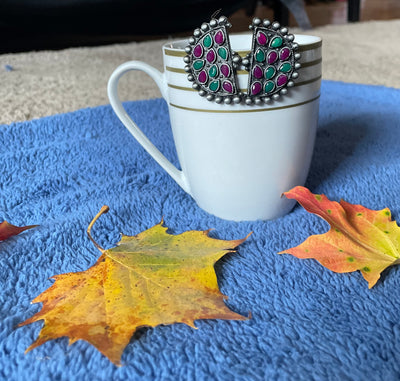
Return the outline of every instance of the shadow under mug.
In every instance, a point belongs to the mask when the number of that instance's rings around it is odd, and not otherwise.
[[[170,42],[162,46],[164,67],[163,73],[143,62],[131,61],[120,65],[112,74],[108,83],[108,96],[112,107],[121,121],[143,147],[177,183],[184,191],[191,195],[202,209],[220,218],[235,221],[272,219],[285,215],[293,208],[295,201],[281,197],[282,193],[298,185],[304,185],[309,169],[313,151],[318,120],[322,58],[322,40],[317,36],[295,35],[295,40],[299,45],[301,67],[298,71],[299,76],[286,95],[270,103],[259,105],[231,104],[220,104],[208,101],[192,88],[184,68],[185,47],[189,44],[186,40]],[[118,96],[118,81],[123,74],[131,70],[142,70],[155,81],[168,105],[171,126],[178,157],[182,170],[177,169],[149,140],[126,112]],[[231,48],[243,57],[250,51],[252,35],[248,34],[230,35]],[[246,92],[248,72],[238,70],[238,86]]]

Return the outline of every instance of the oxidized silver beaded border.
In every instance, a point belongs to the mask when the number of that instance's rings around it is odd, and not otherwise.
[[[249,75],[247,93],[244,102],[249,105],[254,104],[268,103],[272,100],[277,100],[282,96],[287,94],[289,88],[294,86],[294,79],[298,78],[299,74],[297,71],[302,65],[298,62],[301,56],[297,51],[299,46],[294,40],[294,34],[289,34],[288,28],[282,26],[277,22],[272,23],[267,19],[254,18],[249,28],[253,30],[252,43],[252,47],[250,53],[242,60],[242,64],[245,70],[249,71]],[[256,62],[256,54],[258,49],[262,48],[257,39],[260,32],[264,34],[268,39],[268,46],[265,52],[266,68],[270,67],[274,67],[277,75],[283,75],[287,78],[285,84],[281,86],[276,85],[273,91],[261,94],[252,94],[252,85],[255,81],[252,70],[261,63]],[[272,63],[268,63],[268,56],[274,50],[278,58]],[[285,48],[289,49],[290,53],[286,59],[281,60],[280,53]],[[277,47],[270,47],[271,44],[276,38],[280,38],[283,43]],[[288,72],[280,72],[279,67],[283,67],[285,63],[289,64],[291,68]],[[271,78],[266,79],[264,74],[263,79],[264,83],[271,82]]]
[[[240,64],[241,58],[237,53],[232,51],[230,44],[229,36],[227,30],[231,25],[225,16],[221,16],[218,20],[213,18],[209,23],[203,23],[200,28],[195,29],[192,37],[189,38],[189,45],[184,49],[187,54],[184,58],[184,62],[187,64],[184,69],[188,74],[187,78],[191,82],[193,82],[192,87],[196,90],[198,90],[200,96],[206,97],[207,100],[225,104],[236,103],[240,103],[242,100],[242,94],[239,89],[236,75],[236,71]],[[232,92],[222,90],[216,91],[211,91],[202,83],[196,79],[197,74],[194,68],[194,61],[202,59],[194,56],[194,50],[208,34],[213,38],[215,37],[213,33],[219,30],[223,30],[225,40],[223,45],[219,46],[219,48],[226,48],[229,56],[222,65],[228,65],[231,71],[229,77],[220,80],[230,82],[232,86]],[[205,65],[210,65],[206,62],[206,58],[204,58]],[[217,59],[221,59],[219,56]]]
[[[195,29],[192,37],[189,38],[189,45],[184,49],[187,54],[184,58],[185,66],[185,70],[188,74],[187,78],[191,82],[193,82],[192,87],[199,92],[199,95],[204,97],[210,101],[215,101],[216,103],[235,104],[243,103],[248,105],[257,104],[268,103],[281,97],[287,94],[289,88],[294,86],[293,80],[299,76],[297,70],[302,66],[298,61],[300,58],[300,53],[296,52],[298,48],[298,44],[294,42],[294,35],[288,33],[288,28],[284,27],[282,29],[278,22],[271,22],[267,19],[254,18],[249,28],[253,31],[251,52],[243,59],[236,53],[232,51],[227,30],[231,25],[225,16],[221,16],[218,20],[213,18],[209,23],[203,23],[200,28]],[[282,41],[282,45],[271,49],[274,50],[286,48],[290,49],[289,59],[284,60],[283,64],[279,58],[281,66],[285,63],[290,64],[290,72],[284,73],[287,78],[286,83],[281,86],[277,86],[277,81],[274,90],[267,93],[258,94],[252,94],[252,86],[254,82],[254,77],[252,71],[257,64],[259,67],[262,62],[255,62],[255,49],[260,48],[256,37],[261,30],[270,40],[269,45],[275,37],[280,37]],[[194,61],[204,60],[205,65],[209,65],[203,55],[199,58],[194,57],[193,52],[197,45],[201,45],[201,41],[207,35],[214,36],[213,31],[220,30],[224,29],[225,42],[224,47],[228,49],[229,58],[221,65],[229,65],[231,70],[231,77],[220,80],[232,83],[232,94],[219,87],[217,91],[212,91],[203,83],[199,82],[198,74],[199,70],[194,70]],[[237,69],[249,71],[249,76],[247,93],[243,93],[238,86],[237,75]],[[271,53],[270,47],[265,50],[265,58]],[[266,86],[264,81],[263,89],[265,90]],[[279,68],[274,71],[278,72]],[[273,65],[268,64],[268,67]]]

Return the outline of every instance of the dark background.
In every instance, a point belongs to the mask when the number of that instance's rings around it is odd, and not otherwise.
[[[247,19],[243,24],[243,31],[248,25],[248,18],[253,16],[257,7],[270,8],[272,20],[278,21],[283,25],[289,25],[289,11],[284,4],[292,4],[302,0],[0,0],[0,53],[10,53],[34,50],[59,49],[77,46],[91,46],[122,42],[138,41],[175,36],[185,36],[210,18],[217,11],[228,17],[241,10]],[[348,21],[355,21],[359,20],[360,0],[348,0]],[[304,0],[303,4],[308,5],[318,3],[333,3],[341,0]]]

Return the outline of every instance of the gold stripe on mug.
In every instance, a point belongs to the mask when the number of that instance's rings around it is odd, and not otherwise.
[[[315,66],[321,63],[322,62],[322,58],[312,61],[306,62],[301,63],[301,65],[300,69],[303,68],[308,67]],[[167,66],[166,65],[165,70],[168,71],[181,74],[187,74],[187,73],[183,68],[179,68]],[[239,75],[245,75],[249,73],[248,71],[244,70],[237,70],[236,74],[237,73]]]
[[[303,52],[316,49],[322,47],[322,42],[321,40],[316,42],[315,43],[303,45],[299,45],[298,52]]]
[[[319,58],[319,59],[312,61],[304,62],[300,62],[301,66],[300,69],[303,68],[314,66],[318,65],[318,64],[322,63],[322,58]]]
[[[293,88],[294,87],[298,87],[310,84],[314,82],[315,82],[319,81],[322,77],[322,75],[321,74],[320,76],[307,80],[300,82],[294,82]],[[239,90],[243,93],[245,93],[247,92],[247,88],[245,89],[241,89]]]
[[[303,45],[299,45],[298,52],[303,52],[311,50],[316,49],[322,46],[322,41],[320,41],[310,44]],[[183,50],[173,50],[166,48],[165,47],[164,54],[168,56],[180,57],[184,57],[188,54]],[[250,51],[248,50],[244,50],[246,51],[237,51],[238,54],[242,57],[246,56]]]
[[[294,82],[294,83],[293,87],[297,87],[310,84],[311,83],[319,81],[322,77],[322,75],[318,75],[320,76],[311,79],[300,82]],[[247,89],[241,89],[241,92],[246,93],[247,91]]]
[[[169,102],[170,106],[181,109],[189,111],[201,112],[218,113],[242,113],[255,112],[270,111],[281,110],[295,107],[304,105],[312,102],[318,99],[319,99],[320,95],[317,96],[307,101],[285,106],[258,109],[254,109],[232,110],[212,110],[192,108],[183,106],[175,105],[177,104],[170,103]]]
[[[197,92],[198,90],[188,87],[180,86],[175,85],[171,84],[168,83],[168,87],[179,90],[188,91],[193,91]]]
[[[303,45],[299,45],[298,51],[301,52],[303,52],[311,50],[316,49],[322,46],[322,41],[317,41],[317,42],[310,44]],[[239,54],[242,58],[244,57],[251,52],[248,50],[242,50],[235,53]]]
[[[188,54],[183,50],[171,50],[166,48],[164,51],[165,55],[169,56],[180,57],[184,57]]]
[[[248,54],[251,52],[248,50],[245,51],[238,51],[236,52],[239,56],[243,58]]]
[[[317,81],[321,79],[322,77],[321,75],[317,77],[307,80],[300,82],[294,83],[294,87],[297,87],[309,84]],[[181,86],[170,84],[168,82],[168,87],[179,90],[188,91],[198,91],[190,87]],[[246,93],[247,91],[247,89],[240,89],[242,93]]]
[[[300,82],[294,82],[294,87],[297,87],[309,84],[315,82],[320,81],[318,80],[322,79],[322,75],[318,76],[318,77],[311,79]]]
[[[165,69],[167,71],[183,74],[187,74],[187,73],[184,69],[180,68],[170,67],[171,66],[166,66]]]

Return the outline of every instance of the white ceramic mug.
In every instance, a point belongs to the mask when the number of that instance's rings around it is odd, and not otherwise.
[[[163,46],[164,73],[141,61],[131,61],[120,65],[112,74],[108,83],[108,94],[111,105],[119,118],[137,140],[166,171],[184,191],[191,195],[202,209],[223,219],[239,221],[244,220],[273,219],[284,215],[292,209],[295,201],[281,197],[282,193],[297,185],[304,185],[309,170],[314,144],[318,119],[321,76],[321,39],[315,36],[295,35],[295,40],[299,45],[301,67],[294,85],[285,96],[268,104],[257,105],[235,104],[219,104],[203,98],[191,87],[192,83],[188,81],[183,58],[187,54],[184,49],[188,44],[187,39],[168,43]],[[168,105],[171,126],[179,160],[182,170],[177,169],[147,138],[126,112],[118,96],[117,88],[120,77],[129,70],[143,70],[155,81]],[[250,52],[251,34],[230,35],[231,48],[242,56]],[[244,71],[238,71],[238,86],[244,90],[247,86],[248,74]]]

